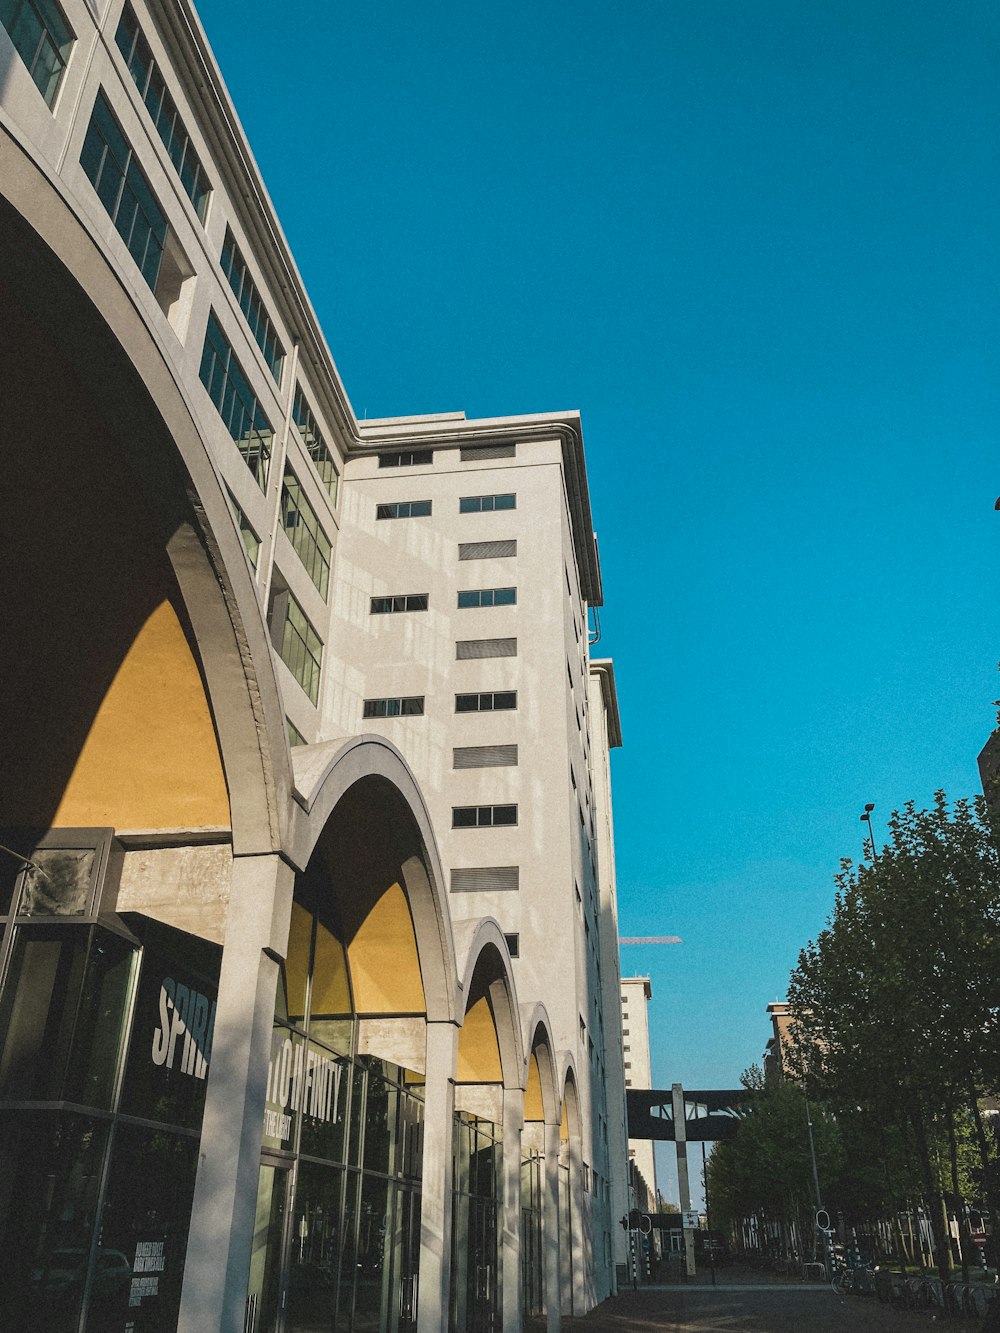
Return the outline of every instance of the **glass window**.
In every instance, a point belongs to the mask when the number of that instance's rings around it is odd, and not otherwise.
[[[200,1129],[214,1032],[215,1006],[222,947],[136,914],[125,914],[123,919],[144,944],[131,1036],[120,1109],[141,1118],[193,1129]]]
[[[331,502],[335,507],[337,500],[339,475],[330,450],[317,424],[315,417],[308,405],[300,385],[296,385],[296,390],[293,402],[293,419],[300,432],[306,450],[313,462],[319,475],[331,498]]]
[[[124,1032],[129,992],[137,951],[123,938],[100,927],[84,929],[53,925],[17,927],[0,1007],[0,1030],[4,1035],[0,1063],[0,1097],[13,1100],[66,1101],[102,1108],[111,1107]]]
[[[104,1333],[108,1328],[164,1330],[176,1328],[198,1157],[198,1138],[122,1122],[118,1125],[112,1147],[110,1171],[101,1222],[101,1240],[85,1333]]]
[[[282,1025],[276,1024],[273,1030],[271,1056],[269,1063],[262,1144],[267,1148],[291,1151],[295,1149],[297,1126],[306,1084],[306,1044],[303,1038]]]
[[[0,0],[0,20],[39,91],[50,108],[54,105],[58,90],[75,38],[61,9],[55,0]]]
[[[51,916],[61,917],[85,914],[90,906],[96,853],[92,848],[82,849],[40,848],[33,851],[30,864],[25,869],[17,911],[20,915],[40,917]]]
[[[140,167],[103,94],[99,91],[81,153],[81,164],[151,290],[155,290],[167,234],[166,220]]]
[[[322,642],[295,598],[288,594],[286,611],[281,640],[280,656],[314,705],[318,702],[323,646]]]
[[[256,396],[214,314],[210,311],[200,369],[200,377],[230,434],[261,490],[266,491],[273,432]]]
[[[0,1327],[11,1330],[36,1329],[54,1333],[69,1333],[77,1328],[90,1255],[109,1122],[78,1114],[41,1111],[0,1112],[0,1233],[5,1239],[0,1251]],[[117,1280],[125,1280],[125,1256],[117,1256]],[[102,1246],[106,1267],[110,1267],[109,1251]]]
[[[453,807],[453,828],[513,826],[517,824],[517,805],[496,805],[491,806]]]
[[[338,1056],[310,1042],[307,1048],[308,1076],[308,1092],[302,1108],[301,1152],[310,1156],[323,1158],[336,1162],[344,1162],[345,1155],[349,1086],[350,1088],[350,1061],[342,1056]]]
[[[302,1162],[299,1169],[291,1231],[286,1313],[283,1325],[286,1333],[310,1333],[314,1330],[348,1327],[347,1321],[336,1323],[337,1271],[344,1243],[341,1213],[341,1200],[345,1173],[323,1165]]]
[[[167,90],[131,6],[125,4],[116,34],[116,42],[184,189],[192,203],[200,220],[204,222],[211,190],[206,175],[170,94]]]
[[[235,520],[252,567],[256,570],[258,561],[261,542],[246,515],[231,493],[227,491],[228,496]]]
[[[517,691],[500,691],[459,694],[455,696],[456,712],[499,711],[517,709]]]
[[[460,497],[460,513],[488,512],[502,510],[512,510],[516,508],[516,494],[507,494]]]
[[[328,591],[331,543],[323,529],[314,510],[303,493],[300,483],[292,470],[286,467],[281,493],[282,523],[288,538],[321,596],[326,599]]]
[[[355,1263],[356,1279],[353,1329],[359,1330],[377,1329],[385,1326],[380,1319],[383,1284],[388,1282],[391,1256],[391,1238],[388,1224],[391,1217],[389,1183],[386,1179],[365,1173],[362,1177],[361,1195],[358,1219],[358,1233]]]
[[[418,594],[371,597],[370,608],[371,614],[386,614],[413,611],[427,611],[429,602],[429,594]]]
[[[378,454],[378,464],[380,468],[424,465],[431,464],[433,460],[433,450],[429,449],[420,450],[405,450],[397,452]]]
[[[378,718],[404,716],[416,716],[423,715],[425,699],[423,695],[416,697],[407,697],[364,700],[363,718]]]
[[[363,1163],[364,1169],[388,1174],[394,1167],[396,1140],[397,1085],[370,1071],[367,1079]]]
[[[252,333],[275,380],[280,386],[285,353],[231,230],[227,227],[221,259],[221,265]]]
[[[376,508],[376,520],[429,516],[432,511],[432,502],[428,500],[409,501],[378,504]]]
[[[516,604],[516,589],[512,587],[502,588],[459,591],[457,597],[457,604],[459,609],[464,609],[480,607],[489,607]]]

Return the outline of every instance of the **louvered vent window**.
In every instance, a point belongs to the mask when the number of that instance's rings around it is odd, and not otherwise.
[[[505,657],[513,657],[517,655],[517,638],[499,638],[456,641],[456,660],[465,660]]]
[[[459,561],[510,557],[517,556],[517,539],[459,543]]]
[[[516,447],[514,443],[495,443],[474,446],[462,447],[460,451],[460,461],[465,462],[471,462],[483,460],[511,458],[515,457]]]
[[[452,892],[488,892],[515,891],[519,889],[519,866],[501,866],[452,869],[450,886]]]
[[[457,770],[506,766],[516,766],[518,762],[518,748],[516,744],[500,744],[481,746],[457,747],[453,748],[453,768]]]

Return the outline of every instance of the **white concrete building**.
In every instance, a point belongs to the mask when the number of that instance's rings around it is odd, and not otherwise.
[[[406,758],[421,784],[436,827],[455,921],[495,918],[506,936],[519,986],[545,999],[558,1044],[572,1053],[581,1102],[583,1179],[589,1183],[587,1238],[602,1285],[610,1284],[613,1259],[611,1181],[621,1174],[609,1155],[607,1077],[619,1084],[617,1041],[607,1050],[601,929],[616,956],[616,913],[602,919],[602,898],[614,900],[608,748],[621,743],[613,671],[605,662],[592,700],[588,608],[602,604],[600,573],[589,505],[580,420],[577,413],[467,421],[461,413],[441,417],[360,422],[362,438],[371,453],[354,453],[345,464],[341,536],[335,572],[331,632],[343,676],[328,683],[324,706],[335,730],[347,736],[360,727],[385,734]],[[594,763],[600,770],[602,813],[595,792]],[[618,1031],[616,993],[610,1029]],[[620,1094],[610,1112],[621,1120]]]
[[[0,332],[5,472],[15,490],[1,549],[7,635],[0,760],[0,1325],[5,1329],[126,1327],[205,1333],[296,1333],[310,1327],[390,1333],[517,1333],[527,1313],[582,1314],[614,1287],[611,1186],[625,1168],[608,748],[621,743],[611,665],[588,660],[588,609],[602,601],[579,418],[574,412],[477,422],[459,416],[358,422],[190,0],[0,0]]]
[[[649,976],[621,978],[621,1006],[623,1051],[626,1088],[652,1089],[652,1078],[649,1036],[648,1006],[653,994]],[[657,1201],[656,1169],[653,1143],[648,1140],[628,1140],[628,1151],[649,1190],[650,1206],[655,1209]]]

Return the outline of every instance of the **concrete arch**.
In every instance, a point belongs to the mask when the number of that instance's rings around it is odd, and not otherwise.
[[[487,998],[495,1025],[504,1087],[524,1089],[526,1077],[526,1066],[514,977],[506,941],[500,925],[491,917],[460,923],[455,929],[457,953],[462,977],[462,1023],[482,998]]]
[[[305,871],[339,803],[361,783],[384,784],[401,804],[414,828],[413,851],[403,862],[404,888],[412,920],[421,970],[427,1021],[456,1021],[458,1014],[455,949],[441,863],[428,810],[416,780],[399,751],[383,737],[369,735],[297,747],[293,753],[295,779],[293,809],[288,831],[288,854],[295,867]]]
[[[530,1011],[524,1030],[525,1068],[525,1120],[538,1119],[537,1115],[531,1114],[533,1078],[538,1077],[543,1114],[541,1118],[550,1123],[559,1122],[561,1103],[559,1076],[551,1023],[544,1005],[540,1002],[534,1005]],[[532,1063],[536,1072],[532,1074]]]
[[[238,855],[271,851],[281,846],[291,783],[284,718],[263,614],[221,483],[179,378],[154,331],[95,236],[58,182],[0,131],[0,286],[4,302],[43,334],[76,376],[139,490],[173,572],[189,620],[219,746],[228,791],[234,852]]]
[[[562,1067],[560,1105],[561,1138],[579,1141],[582,1131],[582,1110],[580,1105],[579,1084],[575,1063],[572,1054],[567,1052],[564,1056]]]

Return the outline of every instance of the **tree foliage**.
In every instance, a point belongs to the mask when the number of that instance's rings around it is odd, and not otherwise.
[[[941,1193],[941,1135],[954,1136],[955,1117],[975,1105],[980,1094],[1000,1087],[1000,846],[983,799],[957,801],[951,809],[943,792],[937,793],[931,810],[917,811],[911,802],[889,820],[890,841],[870,864],[841,864],[834,909],[824,931],[802,951],[788,989],[795,1034],[790,1066],[810,1091],[853,1120],[862,1136],[892,1137],[900,1175],[912,1149],[926,1198]],[[945,1252],[943,1216],[935,1216],[941,1255]]]
[[[792,1082],[776,1081],[765,1084],[756,1085],[752,1110],[741,1123],[736,1138],[715,1145],[709,1161],[707,1182],[712,1211],[723,1226],[753,1214],[761,1219],[795,1222],[800,1240],[812,1240],[811,1218],[816,1205],[808,1132],[807,1112],[811,1110],[818,1171],[822,1181],[836,1180],[843,1174],[844,1150],[839,1128],[833,1116],[821,1107],[808,1107],[802,1088]]]

